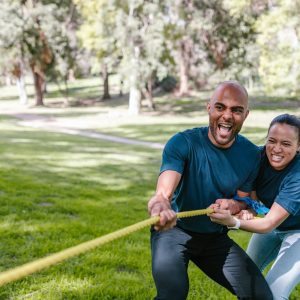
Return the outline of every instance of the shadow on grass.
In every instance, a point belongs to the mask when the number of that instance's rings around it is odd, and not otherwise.
[[[1,204],[0,208],[1,222],[0,266],[2,270],[19,265],[103,235],[147,218],[146,203],[154,191],[160,163],[161,151],[65,135],[29,130],[23,132],[1,129],[2,140],[0,147],[2,159],[0,163],[0,196]],[[0,299],[25,299],[24,295],[29,295],[30,299],[145,299],[155,296],[155,289],[151,273],[151,263],[149,239],[149,227],[141,231],[69,260],[19,281],[1,288]],[[220,299],[235,299],[230,294],[208,278],[196,268],[191,266],[189,271],[191,275],[191,299],[208,299],[212,293]],[[160,133],[162,124],[144,129],[144,135],[154,135]],[[241,245],[246,245],[250,235],[239,235],[234,237]],[[251,134],[266,132],[261,128],[246,128],[244,133]],[[51,203],[51,205],[41,205],[41,203]]]
[[[282,110],[282,108],[291,109],[300,107],[300,99],[299,99],[295,97],[272,97],[263,95],[259,95],[257,96],[251,96],[249,102],[251,110],[252,109],[270,110],[275,110],[279,109]]]
[[[118,127],[112,128],[100,129],[101,132],[112,135],[121,137],[125,137],[139,140],[155,142],[166,143],[175,133],[198,127],[205,127],[209,124],[200,122],[198,123],[184,123],[168,124],[160,123],[162,124],[140,125],[123,125]],[[267,129],[263,127],[251,127],[243,126],[241,133],[253,142],[260,145],[264,143],[265,138]]]

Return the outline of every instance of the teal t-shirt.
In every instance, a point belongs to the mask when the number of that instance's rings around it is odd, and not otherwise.
[[[249,193],[253,188],[253,183],[257,175],[260,159],[260,155],[259,148],[253,144],[243,136],[238,135],[231,147],[225,149],[219,148],[212,144],[208,137],[208,127],[196,128],[178,133],[171,138],[166,145],[163,152],[162,163],[160,171],[161,173],[167,170],[171,170],[176,171],[182,175],[181,179],[174,193],[171,205],[176,212],[193,210],[206,208],[218,198],[232,198],[238,189]],[[209,217],[205,216],[197,216],[199,217],[183,218],[177,221],[178,226],[184,229],[195,232],[202,233],[223,232],[225,227],[210,221]]]
[[[255,182],[255,188],[258,199],[262,202],[269,208],[271,207],[274,201],[291,214],[277,229],[282,230],[287,230],[300,229],[300,156],[298,153],[296,156],[286,168],[278,171],[272,168],[265,153],[265,147],[261,147],[261,155],[262,153],[260,169],[258,176]]]

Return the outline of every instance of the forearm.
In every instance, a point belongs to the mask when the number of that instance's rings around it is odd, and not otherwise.
[[[264,218],[261,218],[249,220],[239,220],[240,224],[240,228],[246,231],[253,232],[261,233],[265,233],[270,231],[277,227],[289,216],[289,212],[287,211],[277,203],[274,203],[270,210]],[[219,207],[213,206],[214,211],[215,212],[209,215],[212,221],[216,223],[231,227],[235,226],[238,220],[237,220],[231,215],[229,210],[223,209],[217,208]]]
[[[242,229],[250,232],[265,233],[269,232],[277,227],[289,216],[289,211],[288,213],[285,209],[275,202],[272,206],[270,210],[265,216],[264,218],[258,218],[251,220],[241,220],[241,224],[240,228]]]
[[[269,218],[265,217],[264,218],[248,220],[240,220],[240,229],[244,230],[245,231],[256,233],[267,233],[271,231],[277,227],[277,222]]]
[[[178,172],[172,171],[165,171],[159,176],[155,195],[149,200],[148,205],[148,211],[151,216],[160,216],[160,221],[153,227],[157,230],[162,230],[167,229],[173,227],[176,223],[176,213],[172,209],[170,203],[174,192],[180,180],[181,176]]]
[[[161,205],[166,208],[170,208],[170,204],[174,191],[176,188],[180,180],[181,176],[180,174],[174,171],[165,171],[159,176],[155,193],[148,203],[148,210],[151,215],[152,208],[156,205]]]

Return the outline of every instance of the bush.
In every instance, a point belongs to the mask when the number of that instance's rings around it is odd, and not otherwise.
[[[177,84],[177,82],[176,78],[170,75],[168,75],[159,82],[159,85],[162,89],[163,90],[167,92],[170,92],[174,90]]]

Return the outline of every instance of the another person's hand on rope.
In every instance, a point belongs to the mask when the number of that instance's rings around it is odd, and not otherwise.
[[[154,229],[158,231],[170,229],[176,225],[176,221],[177,219],[175,211],[172,210],[170,204],[169,200],[161,195],[156,195],[152,197],[148,203],[148,210],[149,214],[151,217],[156,216],[160,216],[160,220],[154,227]]]
[[[251,220],[255,218],[257,214],[253,209],[249,208],[248,209],[244,209],[240,211],[237,215],[235,215],[236,217],[242,220]]]
[[[220,203],[216,203],[209,206],[211,207],[208,208],[211,208],[215,211],[212,213],[207,215],[210,217],[211,221],[222,225],[230,227],[235,226],[236,222],[237,222],[236,218],[243,220],[250,220],[254,219],[257,214],[253,209],[242,210],[237,214],[233,216],[230,211],[230,210],[226,209],[222,209]]]
[[[212,213],[207,215],[210,217],[210,218],[212,222],[217,223],[222,225],[231,227],[235,226],[236,222],[235,218],[232,215],[229,209],[223,209],[219,203],[216,203],[209,206],[209,208],[211,208],[215,211]]]
[[[220,209],[225,210],[229,210],[232,215],[236,215],[237,214],[242,210],[246,209],[247,208],[247,204],[243,202],[232,199],[218,199],[214,202],[217,204],[218,204]]]

